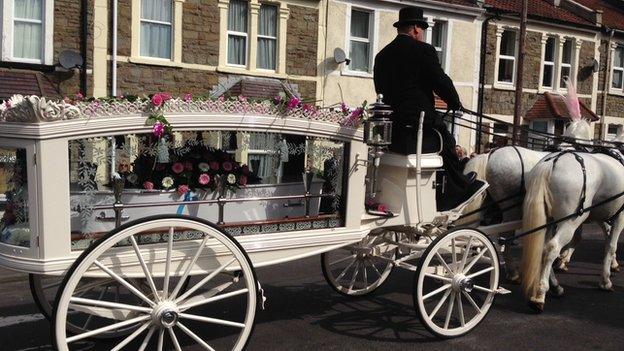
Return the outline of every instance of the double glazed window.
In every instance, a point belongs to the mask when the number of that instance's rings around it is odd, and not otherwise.
[[[370,12],[353,9],[351,13],[350,38],[349,40],[350,48],[350,54],[351,62],[349,68],[354,71],[370,72],[371,60],[372,37],[371,32],[372,27],[371,22],[372,17]]]
[[[624,46],[619,46],[615,48],[613,53],[612,72],[612,82],[611,84],[612,88],[622,90],[624,89]]]
[[[141,0],[140,39],[140,52],[141,56],[148,57],[166,59],[172,59],[173,17],[173,7],[172,0]]]
[[[565,39],[562,47],[560,79],[559,88],[566,88],[565,78],[573,79],[572,74],[573,50],[573,43],[572,39]]]
[[[248,62],[250,40],[250,19],[249,2],[240,0],[230,0],[228,10],[228,15],[227,64],[237,66],[246,66]],[[278,36],[278,7],[273,5],[265,4],[260,4],[258,15],[257,38],[256,67],[260,69],[276,70],[277,66]]]
[[[36,60],[42,60],[43,54],[43,28],[44,0],[14,0],[13,23],[13,57],[17,59]]]
[[[436,50],[440,64],[441,63],[444,67],[445,57],[446,37],[447,23],[444,21],[435,20],[431,30],[432,35],[431,38],[431,44]]]
[[[543,87],[552,88],[554,87],[555,75],[555,63],[556,43],[556,39],[553,37],[548,37],[545,46],[544,58],[543,65],[543,72],[542,85]]]
[[[499,52],[498,71],[497,78],[498,82],[513,84],[514,82],[517,49],[516,42],[516,32],[511,30],[506,30],[502,33]]]

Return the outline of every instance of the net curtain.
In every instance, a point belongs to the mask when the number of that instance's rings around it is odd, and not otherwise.
[[[369,43],[361,41],[351,40],[351,70],[368,71],[369,69]],[[356,38],[365,39],[369,39],[369,28],[370,14],[362,11],[353,11],[351,21],[351,36]]]
[[[172,50],[172,17],[173,7],[172,0],[141,0],[141,56],[170,59]]]
[[[17,58],[34,59],[42,59],[43,13],[44,0],[14,0],[14,25],[13,56]]]
[[[229,2],[228,21],[228,30],[230,31],[242,33],[247,33],[248,24],[247,23],[248,16],[247,3],[246,1],[233,0]],[[228,63],[242,65],[246,64],[246,55],[247,37],[240,35],[231,35],[228,36]]]
[[[277,7],[269,5],[261,5],[259,13],[259,22],[258,35],[263,37],[258,37],[258,62],[257,64],[258,68],[275,70],[276,66],[276,59],[277,15]]]

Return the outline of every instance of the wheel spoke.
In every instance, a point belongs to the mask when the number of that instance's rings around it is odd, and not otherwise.
[[[112,324],[108,326],[104,327],[67,338],[67,342],[68,344],[73,342],[104,333],[115,329],[120,328],[137,323],[145,321],[151,318],[150,316],[142,316],[134,318],[118,323]]]
[[[136,306],[120,303],[89,299],[74,297],[70,297],[70,303],[73,303],[83,305],[101,307],[123,309],[150,314],[153,310],[151,308]]]
[[[147,322],[127,337],[114,347],[111,351],[118,351],[120,350],[142,333],[148,328],[150,327],[151,323],[152,322]]]
[[[451,269],[442,257],[439,252],[436,252],[435,254],[438,259],[442,264],[448,272],[453,273],[454,273],[454,270]]]
[[[169,289],[170,275],[171,259],[173,247],[174,227],[170,227],[168,240],[165,273],[163,285],[163,300],[168,298]]]
[[[433,296],[440,293],[441,292],[451,288],[451,284],[446,284],[441,287],[431,292],[430,292],[424,296],[423,296],[422,300],[424,301]]]
[[[425,273],[425,277],[429,277],[430,278],[448,283],[452,283],[450,282],[454,281],[450,278],[434,274],[430,273]]]
[[[482,275],[491,271],[495,269],[495,267],[491,266],[484,269],[466,276],[468,278],[473,278]]]
[[[188,319],[207,323],[216,324],[233,327],[241,328],[245,328],[245,324],[236,322],[219,319],[200,316],[183,313],[180,313],[180,318]]]
[[[363,289],[366,289],[368,286],[368,279],[366,263],[368,261],[364,260],[362,261],[363,273],[363,282],[364,284]]]
[[[496,291],[489,289],[476,285],[474,285],[474,289],[484,292],[489,293],[493,293]]]
[[[458,310],[458,314],[460,318],[460,322],[462,328],[463,327],[465,326],[465,317],[464,315],[462,302],[460,293],[456,293],[457,303]]]
[[[88,326],[91,321],[92,321],[93,315],[94,314],[90,314],[87,318],[83,326],[83,329],[86,330],[88,329]],[[98,299],[99,301],[103,300],[103,298],[109,287],[108,284],[102,291],[99,296]],[[70,297],[70,301],[71,303],[71,299]]]
[[[360,262],[358,259],[357,264],[355,268],[354,273],[354,274],[350,282],[349,289],[351,291],[353,291],[353,288],[359,272]]]
[[[462,291],[463,294],[472,306],[472,307],[476,309],[478,313],[481,313],[481,310],[474,300],[469,294],[468,292]]]
[[[348,266],[347,264],[347,266],[336,279],[336,283],[337,282],[344,277],[347,272],[353,265],[353,264],[357,262],[357,260],[355,257]]]
[[[449,324],[453,309],[454,305],[455,297],[455,292],[452,292],[451,295],[452,295],[449,301],[449,307],[448,307],[446,316],[444,324],[444,329],[448,329]]]
[[[235,257],[229,261],[221,266],[217,269],[212,272],[206,277],[199,282],[185,293],[176,299],[174,302],[179,303],[187,298],[224,270],[238,259]]]
[[[158,344],[158,351],[163,351],[164,339],[164,330],[162,327],[159,331]]]
[[[464,269],[466,264],[467,258],[471,248],[473,236],[470,236],[468,243],[465,248],[464,251],[461,262],[460,267],[458,271],[462,271],[462,273]]]
[[[181,347],[173,329],[174,328],[167,328],[167,330],[174,345],[175,350],[177,351],[181,351]]]
[[[205,232],[205,235],[196,252],[193,258],[186,269],[184,273],[178,282],[174,290],[170,295],[171,299],[175,299],[184,285],[184,283],[186,280],[195,264],[204,248],[207,241],[209,237]]]
[[[155,306],[155,303],[145,296],[142,292],[137,289],[131,284],[121,277],[105,266],[101,263],[95,259],[94,264],[101,269],[118,282],[124,286],[138,297],[145,301],[151,306]]]
[[[457,267],[456,249],[455,238],[452,238],[451,241],[452,260],[453,267]]]
[[[216,351],[198,336],[185,326],[182,323],[178,322],[177,325],[182,331],[194,340],[199,344],[206,350],[212,351]]]
[[[235,291],[223,294],[208,298],[203,299],[182,305],[178,308],[182,311],[184,311],[198,306],[207,304],[221,300],[247,293],[250,290],[246,288]]]
[[[487,249],[483,248],[479,253],[468,265],[468,266],[463,269],[463,273],[465,274],[469,272],[472,268],[481,258],[486,253]]]
[[[334,261],[329,263],[329,266],[333,266],[334,265],[348,260],[351,259],[355,258],[358,255],[354,254],[349,256],[348,256]]]
[[[382,276],[382,274],[381,273],[375,265],[372,259],[368,258],[366,259],[370,262],[369,263],[373,269],[373,270],[377,275],[380,279]]]
[[[443,305],[445,301],[446,301],[452,290],[450,289],[448,289],[445,293],[442,298],[438,303],[434,309],[428,317],[429,320],[433,319],[439,310]]]
[[[148,332],[141,345],[138,351],[145,351],[148,345],[150,340],[154,333],[156,329],[155,325],[154,327],[153,325]]]
[[[154,297],[157,301],[161,299],[160,298],[152,276],[143,258],[135,238],[134,239],[134,235],[130,235],[130,240],[133,248],[139,261],[141,267],[148,282],[148,284],[154,295]]]

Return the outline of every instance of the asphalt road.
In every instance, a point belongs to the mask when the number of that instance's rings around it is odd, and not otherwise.
[[[531,313],[524,303],[517,286],[504,284],[513,294],[498,297],[492,310],[478,328],[466,336],[450,340],[435,340],[420,324],[412,306],[412,273],[395,270],[387,283],[372,296],[358,299],[351,299],[337,295],[324,281],[320,268],[320,260],[316,257],[258,270],[258,275],[268,298],[266,309],[257,313],[255,330],[248,346],[249,350],[480,350],[624,350],[624,272],[613,275],[616,292],[604,292],[597,289],[604,242],[599,234],[587,235],[574,257],[569,273],[558,276],[567,293],[562,299],[548,299],[545,313],[538,315]],[[0,350],[50,350],[50,324],[38,312],[28,291],[28,282],[22,281],[0,283]],[[109,349],[111,344],[86,344],[85,349]],[[188,346],[185,350],[200,349]]]

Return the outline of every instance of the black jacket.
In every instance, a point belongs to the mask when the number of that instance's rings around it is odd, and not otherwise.
[[[424,110],[426,114],[424,123],[426,129],[434,128],[439,129],[444,125],[435,111],[434,92],[447,103],[450,110],[457,110],[461,105],[458,94],[451,80],[444,72],[439,62],[435,48],[429,44],[417,41],[406,35],[398,35],[394,40],[379,52],[375,59],[374,74],[374,80],[376,92],[384,95],[384,102],[392,106],[394,111],[393,120],[393,144],[390,149],[395,152],[408,153],[415,153],[416,143],[416,130],[420,112]],[[427,140],[425,140],[423,149],[427,149]],[[424,133],[426,138],[432,133]]]

